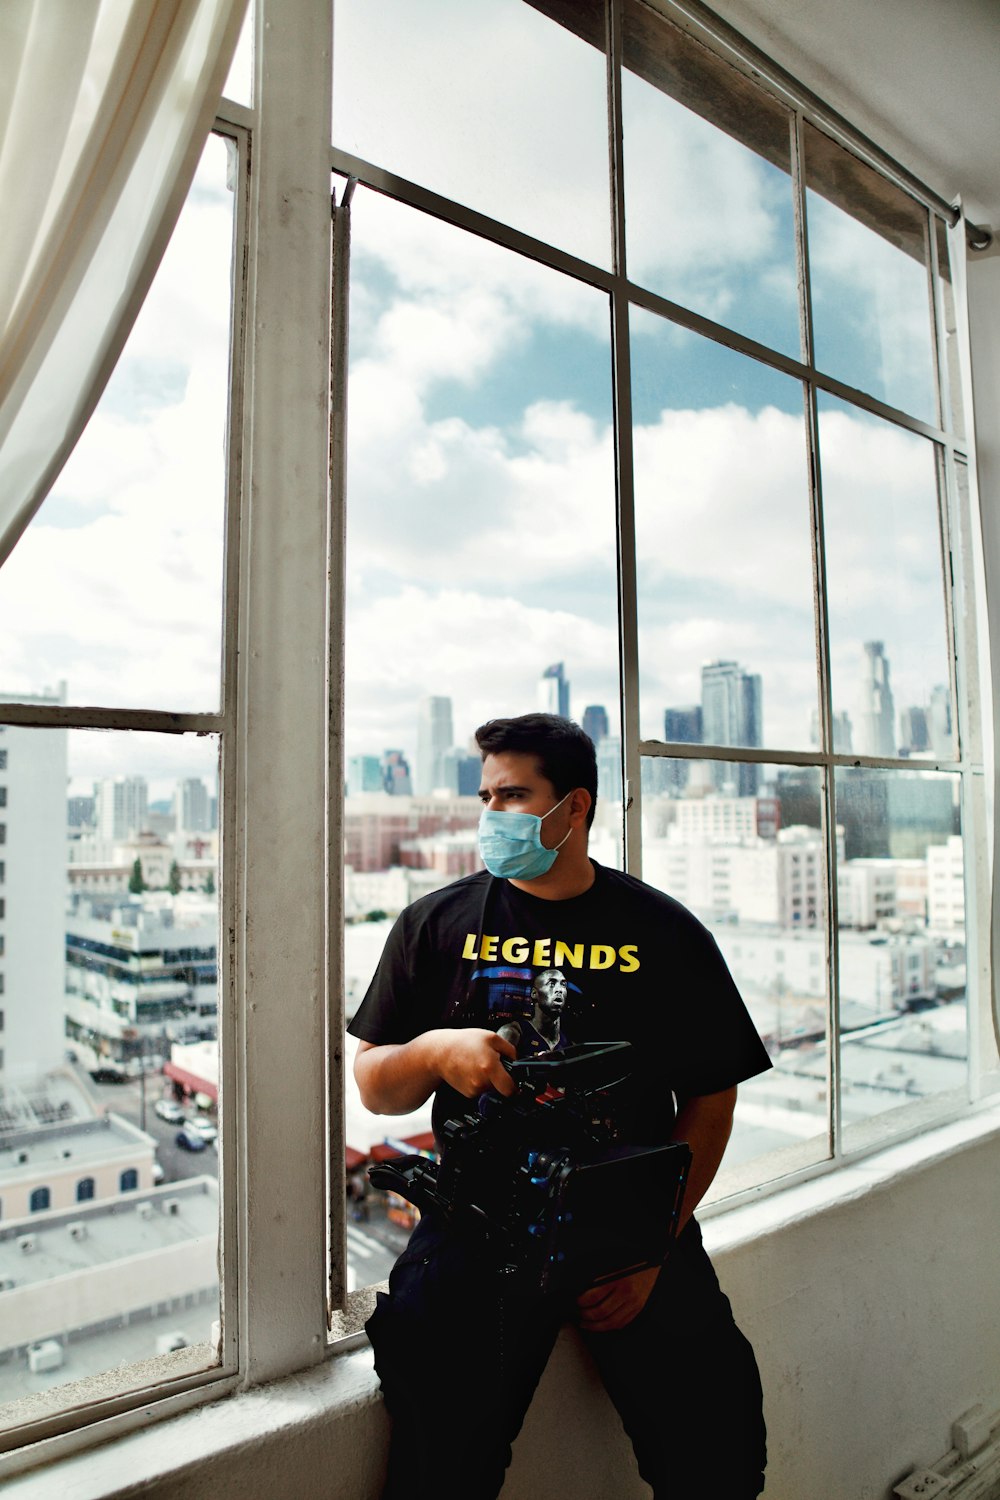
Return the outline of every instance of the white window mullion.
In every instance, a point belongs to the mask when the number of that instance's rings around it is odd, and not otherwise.
[[[254,1384],[321,1358],[325,1349],[325,1075],[326,905],[322,888],[325,850],[327,560],[330,340],[330,178],[331,9],[306,0],[262,0],[257,10],[249,320],[252,351],[247,384],[248,483],[243,531],[239,698],[241,757],[237,795],[238,878],[237,997],[244,1076],[238,1098],[242,1200],[240,1338],[244,1378]]]

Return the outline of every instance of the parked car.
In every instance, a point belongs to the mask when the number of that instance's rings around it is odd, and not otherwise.
[[[192,1152],[199,1152],[207,1149],[207,1143],[203,1136],[191,1128],[186,1122],[183,1127],[177,1132],[175,1139],[177,1145]]]
[[[170,1098],[158,1099],[154,1107],[155,1115],[170,1124],[181,1124],[184,1119],[183,1111],[179,1103]]]
[[[186,1128],[199,1134],[207,1144],[215,1143],[217,1136],[217,1128],[214,1122],[204,1117],[196,1116],[188,1118],[185,1122]]]

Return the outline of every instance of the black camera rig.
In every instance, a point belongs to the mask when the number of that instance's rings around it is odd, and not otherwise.
[[[458,1224],[477,1226],[495,1250],[499,1270],[523,1273],[538,1288],[579,1288],[612,1280],[663,1262],[674,1239],[691,1152],[685,1143],[641,1148],[617,1143],[616,1095],[632,1073],[630,1043],[585,1043],[505,1065],[518,1088],[515,1095],[483,1094],[477,1111],[446,1122],[440,1163],[421,1156],[403,1156],[369,1168],[371,1184],[396,1193],[423,1211],[437,1210]]]

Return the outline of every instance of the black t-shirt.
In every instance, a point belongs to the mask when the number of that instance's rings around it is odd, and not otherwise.
[[[667,1139],[674,1117],[674,1098],[722,1091],[768,1069],[770,1061],[712,936],[683,905],[635,878],[594,863],[596,881],[584,894],[562,901],[542,900],[484,872],[464,878],[411,904],[396,921],[367,994],[348,1029],[355,1036],[372,1044],[404,1043],[432,1028],[474,1026],[495,1030],[512,1019],[522,1024],[520,1055],[537,1055],[552,1038],[556,1047],[581,1042],[629,1040],[633,1045],[634,1076],[623,1134],[634,1144],[657,1144]],[[439,1139],[442,1119],[467,1113],[471,1103],[443,1084],[436,1094],[433,1119]]]

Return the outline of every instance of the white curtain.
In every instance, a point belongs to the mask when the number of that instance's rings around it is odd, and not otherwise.
[[[5,560],[47,493],[87,422],[117,359],[173,229],[207,137],[237,41],[247,0],[0,0],[0,565]]]

